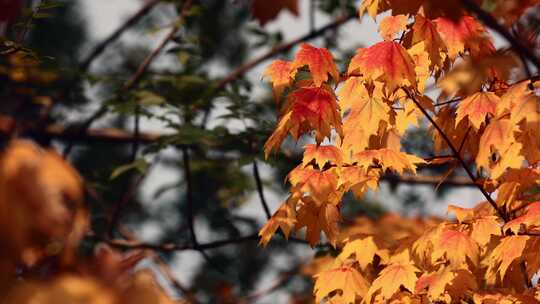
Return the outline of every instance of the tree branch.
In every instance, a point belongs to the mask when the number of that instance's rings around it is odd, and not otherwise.
[[[475,186],[479,189],[486,199],[490,204],[497,212],[500,217],[506,222],[508,221],[507,215],[498,207],[496,203],[486,191],[481,184],[478,183],[474,175],[465,161],[461,156],[460,153],[450,140],[443,130],[441,128],[433,119],[425,109],[421,105],[416,98],[416,97],[411,94],[409,90],[404,88],[403,89],[409,98],[411,99],[432,125],[438,132],[449,147],[454,157],[458,160],[465,171]]]

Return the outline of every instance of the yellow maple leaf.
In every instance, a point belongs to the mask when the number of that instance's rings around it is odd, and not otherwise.
[[[486,128],[480,139],[478,153],[476,157],[476,163],[479,168],[484,168],[491,171],[491,177],[495,179],[501,176],[509,168],[520,168],[524,159],[520,153],[521,149],[521,144],[516,141],[514,134],[516,127],[509,119],[499,119],[491,122]]]
[[[399,291],[401,286],[412,292],[414,291],[417,280],[416,272],[420,272],[410,260],[408,249],[402,252],[392,257],[389,265],[384,268],[373,282],[370,287],[365,298],[365,303],[371,303],[371,299],[375,294],[379,293],[384,300],[390,299],[393,295]]]
[[[365,238],[348,241],[337,258],[337,260],[344,261],[354,254],[356,260],[359,264],[362,269],[366,269],[366,268],[373,260],[375,256],[379,250],[377,246],[374,241],[372,236],[370,236]]]
[[[483,262],[488,268],[485,275],[488,284],[495,284],[498,279],[503,280],[508,269],[511,263],[522,256],[524,250],[529,237],[527,236],[508,236],[503,238],[497,246]]]
[[[406,171],[416,173],[416,164],[425,164],[424,160],[416,156],[386,148],[375,150],[366,150],[355,154],[353,159],[357,161],[359,166],[362,167],[367,168],[375,163],[380,164],[383,170],[390,169],[401,175]]]
[[[343,164],[343,158],[342,151],[338,147],[330,145],[321,145],[309,144],[304,147],[304,153],[302,163],[305,166],[309,165],[313,160],[320,169],[324,168],[325,164],[331,164],[336,165],[339,167]]]
[[[344,266],[324,271],[314,276],[316,280],[315,282],[314,291],[316,298],[316,302],[319,303],[331,293],[337,290],[342,292],[339,295],[340,301],[337,303],[342,303],[346,304],[355,303],[357,298],[363,298],[368,289],[368,283],[360,273],[355,268],[348,266]]]
[[[475,241],[482,247],[479,248],[483,251],[487,250],[486,246],[490,241],[492,235],[499,236],[501,235],[501,226],[502,224],[500,218],[497,216],[485,216],[474,219],[472,222],[471,229],[471,238]]]
[[[296,223],[296,204],[298,200],[298,196],[291,195],[280,207],[260,230],[258,234],[260,238],[259,244],[265,247],[268,243],[279,227],[287,239]]]
[[[362,77],[356,76],[351,76],[342,84],[339,90],[338,95],[339,103],[342,113],[344,113],[351,108],[356,106],[357,104],[369,99],[369,93],[367,89],[364,84]]]

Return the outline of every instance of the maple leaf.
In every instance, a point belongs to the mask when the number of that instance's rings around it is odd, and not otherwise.
[[[486,246],[490,241],[492,235],[499,236],[501,235],[501,222],[498,216],[484,216],[474,219],[471,226],[471,238],[479,244],[481,250],[487,250]]]
[[[3,245],[3,258],[9,257],[18,263],[31,265],[39,261],[42,257],[56,255],[47,251],[49,246],[60,246],[64,251],[65,258],[71,259],[73,251],[87,232],[88,219],[83,204],[84,195],[82,179],[78,172],[59,155],[55,151],[42,149],[31,141],[25,140],[12,140],[0,155],[0,227],[2,231],[14,231],[0,235],[0,241]]]
[[[376,98],[365,100],[359,100],[355,106],[352,109],[347,118],[346,123],[344,123],[344,134],[349,135],[356,130],[351,130],[352,125],[351,122],[361,123],[365,134],[369,136],[376,134],[379,129],[379,123],[382,121],[389,121],[389,116],[390,108],[382,99]]]
[[[522,145],[522,153],[525,158],[529,164],[535,164],[540,162],[540,137],[537,135],[535,130],[540,130],[540,125],[533,124],[537,127],[535,128],[528,128],[519,135],[517,139]]]
[[[510,116],[510,120],[514,123],[518,123],[524,120],[526,122],[536,122],[540,121],[540,112],[538,105],[540,101],[540,97],[536,96],[529,88],[529,82],[524,82],[511,86],[501,97],[501,99],[497,107],[497,113],[499,116],[509,114]]]
[[[325,137],[329,137],[333,126],[338,134],[342,135],[341,122],[341,118],[339,112],[339,108],[334,94],[325,88],[311,87],[303,87],[289,94],[288,99],[288,104],[285,113],[281,118],[276,129],[267,141],[264,147],[266,158],[272,150],[277,150],[289,132],[296,141],[301,135],[310,131],[314,130],[316,134],[316,140],[319,144]]]
[[[425,164],[424,160],[413,155],[397,151],[391,149],[383,148],[384,149],[362,151],[354,155],[354,160],[358,161],[358,166],[367,168],[375,162],[381,165],[383,170],[390,169],[401,175],[406,170],[416,174],[416,164]]]
[[[339,295],[341,302],[346,304],[355,303],[356,298],[363,298],[368,289],[369,284],[359,272],[355,268],[348,266],[343,266],[341,267],[324,271],[314,276],[316,280],[314,288],[314,292],[316,296],[316,302],[319,303],[333,291],[340,290],[341,294]]]
[[[449,262],[449,266],[454,269],[467,268],[467,258],[471,261],[473,265],[477,265],[479,258],[479,248],[477,243],[470,237],[466,234],[462,232],[450,229],[444,229],[434,245],[434,249],[432,255],[432,263],[444,258]]]
[[[494,47],[492,46],[490,41],[485,38],[485,30],[481,24],[472,16],[462,16],[458,21],[444,17],[440,17],[434,20],[438,32],[442,39],[445,43],[448,51],[449,58],[453,60],[467,49],[474,55],[486,54],[486,50],[490,52],[494,51]]]
[[[295,70],[307,65],[312,75],[315,86],[320,86],[328,80],[328,74],[332,77],[335,82],[339,82],[340,76],[336,66],[333,60],[332,54],[325,48],[317,48],[306,43],[300,44],[300,49],[296,54],[292,64],[292,69]]]
[[[280,207],[260,230],[259,233],[260,240],[259,244],[265,247],[268,243],[279,227],[282,231],[287,239],[291,231],[294,227],[296,223],[296,204],[298,200],[297,196],[291,195]]]
[[[527,236],[507,236],[502,239],[495,249],[493,249],[488,257],[484,261],[488,268],[486,274],[485,273],[488,284],[494,284],[498,279],[503,280],[508,269],[511,263],[522,256],[524,250],[529,237]]]
[[[495,94],[491,92],[479,92],[475,94],[466,98],[462,101],[460,103],[457,110],[456,127],[460,121],[466,117],[476,129],[479,129],[481,124],[485,121],[486,117],[490,114],[495,116],[498,102],[500,102],[500,98]]]
[[[355,76],[351,76],[342,84],[338,93],[339,104],[342,112],[343,113],[353,107],[360,102],[370,99],[369,93],[367,89],[364,84],[362,77]]]
[[[440,300],[441,297],[445,292],[448,284],[449,286],[456,276],[455,273],[445,268],[437,272],[426,273],[421,276],[416,283],[415,289],[415,293],[421,293],[425,290],[427,290],[427,295],[431,301],[435,301]]]
[[[461,223],[472,220],[474,216],[474,209],[470,208],[464,208],[454,205],[450,204],[447,208],[447,212],[449,213],[453,213],[456,217],[459,223],[460,222]]]
[[[308,197],[304,197],[298,211],[296,227],[297,230],[306,227],[306,239],[310,244],[312,246],[316,245],[319,241],[321,232],[322,230],[335,248],[338,234],[338,223],[340,220],[340,214],[337,205],[325,203],[319,203],[313,200]]]
[[[294,79],[295,71],[291,69],[292,63],[288,61],[282,60],[274,60],[266,69],[263,76],[269,76],[271,80],[273,88],[273,92],[276,102],[279,100],[285,88],[290,85]]]
[[[416,76],[414,68],[414,61],[403,47],[398,42],[390,41],[382,41],[368,48],[362,48],[357,50],[357,54],[352,58],[348,68],[348,74],[362,73],[364,78],[373,81],[379,80],[383,82],[388,93],[393,93],[399,87],[409,87],[416,88]]]
[[[395,293],[399,291],[401,286],[410,291],[414,291],[417,280],[416,272],[420,272],[410,260],[409,252],[406,250],[392,258],[389,265],[384,268],[373,282],[370,287],[365,298],[365,303],[371,303],[372,296],[379,292],[383,299],[390,299]]]
[[[298,0],[275,0],[271,1],[263,0],[253,0],[251,10],[252,14],[259,22],[262,27],[269,21],[275,19],[282,10],[286,9],[296,16],[298,16]]]
[[[525,214],[510,221],[505,224],[503,230],[505,231],[509,230],[516,234],[520,232],[526,231],[529,229],[533,229],[540,226],[540,202],[533,202],[528,205]]]
[[[337,258],[339,260],[344,261],[354,254],[356,260],[359,264],[362,269],[366,269],[368,265],[372,262],[375,256],[379,251],[377,246],[374,241],[372,236],[347,242],[342,251]]]
[[[382,98],[379,94],[382,94],[382,85],[377,82],[373,92],[373,96],[357,99],[353,105],[343,124],[343,129],[344,137],[341,143],[342,149],[352,152],[362,151],[364,149],[369,145],[370,136],[378,134],[382,122],[389,121],[390,117],[389,115],[391,110],[387,103]]]
[[[298,166],[289,173],[287,177],[292,186],[292,192],[306,193],[310,195],[318,202],[327,202],[328,198],[332,192],[335,192],[338,180],[334,169],[324,170],[320,170],[300,165]]]
[[[442,67],[443,61],[445,57],[443,53],[446,49],[446,47],[436,28],[436,25],[430,20],[420,15],[416,15],[412,30],[407,38],[411,47],[419,43],[423,43],[423,46],[429,57],[431,70],[436,70]]]
[[[343,162],[343,158],[342,151],[338,147],[329,145],[324,146],[312,144],[309,144],[304,147],[304,153],[302,163],[305,166],[309,165],[313,160],[320,170],[324,167],[326,163],[337,165],[339,168]]]
[[[339,180],[338,187],[342,185],[347,192],[350,188],[357,198],[361,198],[364,193],[369,189],[376,191],[377,187],[378,187],[379,175],[376,171],[369,171],[364,168],[359,167],[355,166],[342,167],[339,176]]]
[[[387,16],[382,20],[380,24],[379,31],[383,39],[388,41],[392,40],[397,33],[406,29],[408,20],[408,17],[404,15],[398,15],[396,16]]]
[[[425,50],[424,44],[425,43],[421,42],[408,49],[409,54],[413,60],[415,65],[415,72],[416,76],[417,88],[418,92],[423,93],[425,89],[425,84],[431,76],[430,69],[430,65],[429,54]]]
[[[449,97],[458,96],[468,96],[479,92],[486,83],[508,79],[513,68],[519,64],[518,58],[512,54],[504,53],[497,53],[477,58],[467,57],[455,67],[446,74],[438,83],[439,87],[443,90],[444,94]]]
[[[476,159],[478,167],[491,170],[491,177],[495,179],[499,177],[509,168],[520,168],[524,159],[522,155],[520,155],[521,145],[515,141],[514,133],[516,126],[511,123],[509,119],[499,119],[501,120],[492,121],[486,128],[480,139],[479,150]],[[498,155],[498,157],[494,160],[492,155]]]

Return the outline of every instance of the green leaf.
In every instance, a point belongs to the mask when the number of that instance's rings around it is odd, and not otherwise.
[[[146,106],[161,105],[165,103],[165,98],[150,91],[144,90],[136,92],[137,103],[142,106]]]
[[[142,159],[138,159],[134,161],[134,162],[120,166],[114,169],[112,173],[111,172],[110,180],[112,180],[129,171],[133,170],[137,170],[140,174],[144,174],[147,170],[149,166],[148,162],[146,160]]]

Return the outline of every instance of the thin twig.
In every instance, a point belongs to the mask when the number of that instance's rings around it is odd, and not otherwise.
[[[148,0],[145,4],[144,3],[138,11],[137,11],[130,17],[119,27],[104,40],[98,44],[82,62],[79,66],[79,70],[83,72],[87,71],[91,64],[111,43],[115,41],[127,30],[137,23],[141,18],[145,16],[151,11],[154,6],[158,4],[162,0]]]
[[[265,212],[267,219],[271,219],[271,213],[268,205],[265,198],[263,186],[258,167],[257,162],[254,158],[253,163],[253,172],[256,183],[257,189],[259,195],[260,201]]]
[[[421,105],[416,98],[416,97],[411,94],[409,90],[404,88],[404,90],[408,96],[415,104],[428,120],[437,131],[449,147],[451,151],[454,156],[460,163],[463,168],[471,180],[481,192],[485,197],[486,199],[496,211],[505,222],[509,221],[507,215],[502,211],[498,207],[496,203],[490,195],[486,191],[482,185],[478,183],[473,173],[465,161],[461,156],[459,151],[457,149],[453,144],[446,134],[441,128],[433,119],[429,114]]]
[[[191,174],[190,159],[189,152],[187,148],[183,148],[182,151],[183,155],[184,173],[184,177],[186,184],[186,200],[187,208],[186,212],[187,220],[189,227],[191,240],[194,246],[197,247],[198,243],[195,231],[194,222],[194,203],[192,183]]]
[[[115,204],[113,210],[107,231],[108,237],[113,238],[114,230],[119,221],[121,217],[122,212],[127,204],[131,201],[139,189],[141,185],[144,180],[149,174],[154,165],[158,163],[160,159],[156,159],[151,165],[143,174],[139,174],[136,178],[131,184],[127,190],[123,195],[119,203]]]

